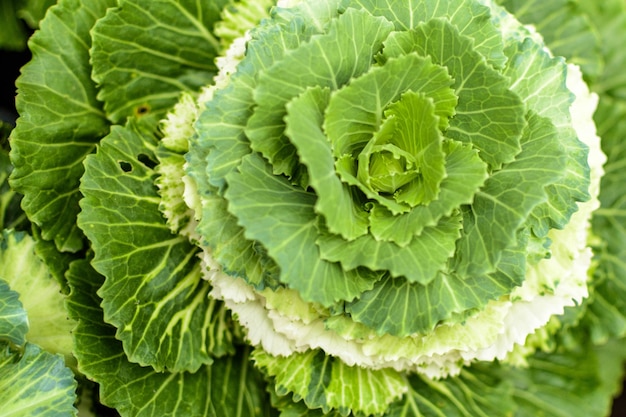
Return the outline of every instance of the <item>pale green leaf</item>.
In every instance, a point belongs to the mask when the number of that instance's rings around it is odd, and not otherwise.
[[[400,99],[402,94],[407,91],[420,92],[434,101],[434,114],[439,117],[439,123],[446,125],[449,117],[453,116],[456,97],[451,89],[452,80],[445,69],[432,63],[430,58],[422,58],[415,54],[408,54],[394,59],[390,59],[384,65],[375,67],[331,96],[325,119],[324,128],[332,145],[333,153],[336,159],[336,169],[343,182],[358,188],[367,198],[380,204],[394,214],[404,213],[410,210],[410,206],[386,195],[373,190],[359,179],[358,156],[382,126],[383,111],[392,103]]]
[[[568,156],[566,171],[558,182],[548,186],[548,200],[534,210],[533,217],[537,218],[533,226],[536,233],[544,237],[550,228],[562,228],[568,223],[571,216],[578,209],[577,202],[589,200],[589,178],[588,149],[577,137],[571,125],[569,106],[575,97],[566,87],[567,67],[562,57],[554,58],[539,45],[527,38],[524,42],[510,44],[505,51],[511,58],[504,72],[511,80],[512,90],[520,96],[529,110],[543,117],[549,118],[555,126],[558,139]]]
[[[326,225],[332,233],[339,234],[349,240],[367,233],[368,224],[367,213],[359,203],[352,189],[347,184],[343,183],[335,172],[334,160],[331,147],[322,127],[324,114],[330,95],[328,89],[313,88],[306,91],[300,96],[287,104],[286,129],[286,134],[297,149],[300,161],[307,167],[311,187],[316,191],[317,199],[314,209],[324,217]]]
[[[497,169],[504,163],[512,161],[520,149],[519,140],[524,124],[524,108],[518,96],[509,90],[508,79],[492,68],[475,49],[472,40],[461,34],[459,30],[443,19],[434,19],[418,25],[411,31],[393,33],[385,43],[384,54],[385,58],[397,57],[416,51],[419,55],[432,57],[434,63],[446,67],[454,81],[454,89],[458,99],[455,116],[451,121],[446,136],[465,143],[471,143],[481,151],[481,158]]]
[[[370,233],[379,240],[393,241],[402,246],[406,246],[415,235],[419,235],[425,227],[435,226],[442,217],[452,215],[463,205],[469,204],[473,201],[475,193],[484,182],[487,177],[487,166],[479,157],[477,151],[470,146],[453,141],[444,141],[443,148],[445,155],[445,165],[446,175],[441,184],[441,188],[438,199],[427,205],[420,205],[405,214],[394,215],[382,206],[374,206],[370,213]]]
[[[580,65],[586,75],[592,79],[596,78],[603,70],[603,60],[601,54],[601,41],[599,35],[591,23],[589,17],[581,9],[580,4],[586,2],[578,0],[553,0],[549,1],[533,0],[498,0],[497,2],[503,6],[522,23],[533,25],[555,56],[567,56],[568,62]]]
[[[496,265],[504,249],[516,246],[517,231],[522,227],[535,207],[547,200],[546,186],[557,182],[564,174],[567,158],[562,146],[557,140],[556,131],[549,119],[530,114],[528,120],[528,125],[522,135],[522,150],[516,159],[491,175],[477,194],[471,206],[465,213],[464,234],[458,244],[455,270],[466,277],[496,270]]]
[[[36,243],[32,237],[24,232],[16,232],[4,230],[0,234],[0,278],[7,282],[11,289],[20,295],[20,301],[28,316],[29,329],[25,339],[29,342],[34,343],[50,353],[60,353],[70,360],[73,349],[71,332],[76,323],[68,319],[68,315],[64,303],[66,298],[61,292],[61,286],[50,274],[48,267],[35,253]]]
[[[286,24],[280,24],[273,21],[266,21],[251,32],[251,40],[247,43],[246,56],[238,66],[226,87],[217,91],[201,112],[196,123],[198,137],[191,140],[190,149],[195,162],[190,166],[190,174],[195,178],[201,193],[205,192],[209,184],[222,190],[225,185],[225,176],[239,165],[242,157],[251,152],[249,140],[245,134],[245,129],[254,107],[253,91],[257,84],[257,77],[260,72],[282,58],[287,51],[297,47],[311,36],[300,20]]]
[[[307,1],[298,1],[285,2],[287,7],[274,9],[272,15],[273,19],[286,23],[296,20],[300,20],[307,27],[311,28],[314,33],[322,33],[327,29],[330,21],[338,16],[341,11],[340,6],[341,0],[329,0]]]
[[[394,216],[411,210],[411,207],[398,201],[388,194],[372,188],[359,179],[358,162],[351,154],[347,153],[336,159],[335,168],[341,179],[345,184],[349,185],[352,189],[357,191],[356,195],[354,198],[357,204],[362,204],[364,208],[380,206],[391,212]],[[335,146],[333,149],[337,149]]]
[[[257,26],[261,20],[269,17],[269,9],[276,4],[276,0],[240,0],[234,5],[228,5],[223,8],[220,19],[215,25],[213,31],[216,36],[219,37],[221,49],[223,51],[227,50],[234,40],[245,35],[245,32]]]
[[[365,270],[344,271],[340,264],[326,261],[320,258],[319,250],[315,242],[319,234],[317,225],[318,220],[314,207],[316,199],[315,195],[292,185],[283,177],[273,175],[271,167],[257,153],[244,157],[238,172],[233,172],[227,177],[229,186],[224,195],[229,202],[228,210],[237,216],[239,223],[244,227],[246,237],[261,242],[280,269],[280,281],[289,287],[298,290],[303,299],[310,302],[318,302],[326,307],[340,301],[353,299],[366,289],[370,289],[380,274]]]
[[[437,277],[439,272],[447,269],[447,261],[454,255],[456,242],[460,235],[462,223],[460,215],[450,218],[439,219],[437,226],[426,227],[418,236],[414,236],[408,245],[402,247],[393,242],[376,240],[372,235],[366,235],[359,237],[352,241],[347,241],[336,235],[326,232],[322,232],[317,240],[321,257],[331,262],[338,262],[347,270],[352,270],[359,267],[366,267],[375,271],[388,271],[393,277],[413,283],[427,284]]]
[[[364,292],[358,300],[346,305],[346,310],[356,322],[362,323],[375,330],[379,334],[391,334],[397,336],[405,336],[413,334],[430,332],[440,321],[449,319],[454,314],[476,306],[481,306],[486,302],[481,297],[488,296],[487,292],[492,285],[487,278],[483,277],[467,281],[458,279],[457,276],[440,273],[426,286],[416,283],[412,283],[407,280],[395,278],[388,276],[376,284],[373,290]],[[482,283],[484,287],[473,287]]]
[[[261,153],[270,161],[276,174],[294,175],[297,159],[295,150],[284,136],[284,124],[285,106],[288,101],[301,93],[309,86],[328,87],[335,90],[367,71],[372,63],[374,54],[380,49],[382,42],[392,29],[391,23],[381,18],[375,18],[368,14],[351,9],[332,21],[327,33],[313,36],[310,41],[287,54],[284,58],[259,75],[259,83],[254,96],[257,105],[245,131],[252,144],[252,148]]]
[[[398,102],[389,107],[387,117],[393,117],[397,122],[396,130],[391,140],[395,144],[401,149],[406,151],[415,157],[419,175],[418,179],[413,181],[406,187],[400,190],[397,197],[399,201],[406,202],[413,207],[419,204],[427,204],[438,198],[441,182],[446,176],[444,163],[445,157],[442,147],[442,137],[438,127],[438,122],[440,118],[436,116],[434,102],[424,94],[405,93]]]
[[[497,28],[493,25],[489,8],[477,1],[454,0],[425,2],[419,1],[387,0],[358,0],[353,2],[366,9],[375,15],[384,16],[395,24],[396,30],[403,31],[410,30],[420,23],[439,17],[445,17],[453,25],[459,29],[463,35],[470,37],[474,40],[474,49],[480,53],[495,67],[502,67],[506,61],[503,51],[503,44],[500,33]]]
[[[562,57],[554,57],[539,44],[530,38],[526,38],[522,41],[512,42],[506,47],[506,52],[510,59],[503,72],[510,79],[512,91],[516,92],[529,109],[543,117],[550,118],[553,124],[559,128],[571,125],[569,106],[574,99],[574,95],[566,87],[565,82],[568,70],[565,61]]]
[[[195,181],[201,194],[212,193],[215,187],[222,189],[225,184],[225,176],[239,165],[242,157],[250,152],[250,145],[244,133],[245,126],[250,115],[253,104],[251,84],[255,81],[247,76],[232,75],[228,86],[215,92],[213,99],[209,101],[201,111],[195,125],[197,137],[190,138],[189,154],[193,162],[188,169],[189,174]]]
[[[406,390],[404,378],[397,371],[390,369],[373,370],[354,366],[349,366],[340,360],[329,356],[318,350],[310,350],[304,353],[293,354],[288,357],[272,356],[261,350],[256,350],[253,354],[253,358],[257,365],[273,379],[274,389],[279,396],[293,395],[295,401],[302,399],[309,409],[320,409],[324,413],[332,413],[336,411],[346,416],[350,411],[356,415],[382,415],[393,401],[399,399]]]
[[[297,402],[293,399],[294,395],[279,396],[271,389],[271,399],[273,407],[280,410],[280,417],[344,417],[338,410],[332,410],[325,414],[321,409],[310,409],[303,400],[297,401]]]
[[[274,261],[266,255],[262,247],[256,242],[247,238],[243,227],[238,224],[238,219],[228,211],[228,202],[216,193],[212,193],[203,197],[203,216],[198,230],[205,238],[204,244],[211,249],[211,255],[220,265],[223,270],[230,275],[243,278],[248,283],[260,289],[268,285],[272,285],[277,281],[279,272]]]

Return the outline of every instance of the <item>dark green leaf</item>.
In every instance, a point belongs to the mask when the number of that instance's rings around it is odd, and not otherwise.
[[[97,19],[104,15],[107,8],[115,5],[117,0],[97,0],[86,2],[75,0],[61,0],[58,5],[52,7],[29,43],[33,58],[22,70],[22,74],[16,83],[18,90],[16,104],[20,117],[11,139],[11,159],[15,167],[10,184],[24,196],[22,207],[31,221],[41,227],[43,239],[54,241],[60,251],[79,251],[83,246],[83,235],[76,225],[76,217],[79,210],[78,202],[81,196],[78,190],[80,178],[84,172],[82,161],[94,148],[95,143],[107,133],[109,124],[96,97],[96,87],[91,78],[91,71],[89,50],[91,45],[90,31]]]
[[[248,348],[238,347],[234,356],[226,356],[210,365],[201,366],[195,373],[185,372],[156,372],[152,367],[144,367],[128,361],[120,341],[115,338],[116,329],[103,322],[103,313],[99,306],[102,300],[95,294],[105,279],[94,271],[86,260],[73,263],[68,274],[68,280],[72,289],[68,305],[72,316],[80,322],[74,334],[79,368],[87,377],[99,383],[102,403],[117,410],[122,416],[145,417],[176,417],[180,416],[199,417],[266,417],[271,415],[263,380],[253,367],[248,356]]]
[[[115,126],[110,135],[103,140],[97,153],[87,158],[85,175],[82,179],[81,191],[85,197],[81,203],[83,210],[78,219],[80,226],[92,242],[95,255],[93,266],[107,278],[99,293],[102,297],[106,321],[118,327],[117,337],[123,341],[125,350],[131,361],[153,366],[157,370],[197,370],[201,365],[213,362],[213,356],[221,356],[232,351],[231,336],[222,304],[208,298],[210,284],[202,278],[203,268],[198,254],[199,249],[182,236],[172,234],[159,209],[159,196],[153,181],[156,174],[152,166],[157,139],[153,133],[132,120],[126,127]]]
[[[98,20],[92,32],[93,44],[91,51],[91,61],[93,65],[93,77],[99,85],[98,98],[103,101],[107,116],[115,123],[123,123],[127,117],[144,115],[150,113],[161,115],[176,102],[182,91],[195,91],[210,83],[216,72],[214,60],[220,49],[219,41],[212,32],[215,22],[219,20],[221,11],[231,0],[200,2],[193,0],[174,1],[170,0],[127,0],[120,3],[119,7],[110,10],[104,18]]]

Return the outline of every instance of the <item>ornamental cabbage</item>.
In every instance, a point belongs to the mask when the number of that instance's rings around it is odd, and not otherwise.
[[[592,252],[585,245],[591,211],[597,207],[598,184],[604,160],[592,120],[595,103],[576,68],[551,55],[541,40],[494,4],[462,1],[414,5],[406,2],[329,2],[305,3],[279,10],[247,35],[246,55],[199,107],[194,136],[171,127],[163,143],[189,137],[187,177],[201,200],[193,205],[198,222],[194,238],[204,250],[213,295],[237,315],[255,349],[253,357],[259,367],[274,379],[278,392],[292,392],[311,408],[380,414],[407,391],[399,372],[417,372],[434,379],[454,375],[473,360],[506,360],[507,354],[566,307],[578,304],[584,299]],[[341,386],[358,383],[362,392],[346,392]],[[182,219],[170,213],[177,229]]]
[[[564,8],[561,0],[521,7],[514,1],[477,0],[413,1],[400,0],[182,1],[164,0],[62,0],[49,12],[29,44],[34,56],[18,83],[19,120],[11,138],[12,187],[24,194],[23,208],[41,239],[52,241],[63,257],[69,316],[78,323],[73,332],[77,372],[100,385],[102,401],[124,415],[261,416],[309,416],[536,415],[602,415],[616,390],[626,328],[626,306],[619,299],[625,274],[616,271],[623,238],[619,202],[611,198],[621,147],[610,145],[622,98],[605,79],[620,62],[609,48],[574,48],[574,41],[559,43],[561,30],[593,37],[603,11],[591,6]],[[561,14],[572,25],[564,29],[545,18]],[[67,38],[70,46],[61,47],[52,34]],[[603,222],[617,222],[612,236]]]

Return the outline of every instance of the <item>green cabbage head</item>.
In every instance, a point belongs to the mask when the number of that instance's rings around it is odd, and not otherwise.
[[[407,372],[438,378],[456,374],[474,361],[522,361],[527,337],[585,297],[591,251],[586,247],[589,214],[595,207],[603,159],[591,117],[596,105],[577,68],[550,53],[539,36],[489,0],[410,1],[404,0],[314,0],[274,7],[270,17],[235,41],[224,58],[215,85],[204,91],[195,110],[193,100],[183,100],[165,122],[163,147],[185,157],[185,198],[165,197],[163,207],[173,230],[186,232],[204,251],[206,278],[212,282],[212,296],[223,300],[242,324],[249,342],[256,346],[253,359],[274,384],[277,394],[303,400],[309,408],[379,415],[408,390],[403,378]],[[160,186],[164,196],[183,191],[167,179],[167,158],[162,158]]]

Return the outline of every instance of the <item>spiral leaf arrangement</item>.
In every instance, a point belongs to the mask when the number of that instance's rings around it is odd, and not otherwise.
[[[225,86],[217,89],[201,111],[190,147],[189,176],[195,180],[202,200],[198,232],[213,270],[214,292],[238,314],[252,341],[259,345],[255,358],[286,392],[294,392],[311,406],[333,409],[331,397],[309,392],[313,369],[327,369],[328,379],[357,365],[385,380],[396,371],[427,369],[437,362],[439,376],[458,372],[458,362],[468,357],[449,353],[484,349],[479,342],[460,347],[451,333],[473,328],[496,334],[503,329],[503,303],[512,302],[532,269],[550,256],[551,230],[565,228],[579,203],[589,199],[588,151],[572,126],[570,109],[574,96],[565,86],[569,71],[563,59],[553,57],[543,44],[507,15],[491,3],[475,1],[412,2],[387,0],[327,1],[274,9],[273,16],[250,32],[246,54]],[[272,321],[278,335],[255,335],[254,313]],[[302,385],[286,382],[286,362],[308,375]],[[444,350],[431,346],[435,335],[446,340]],[[227,287],[234,285],[246,296],[229,297]],[[385,350],[375,347],[379,343],[392,344]],[[489,310],[489,321],[479,314]]]

